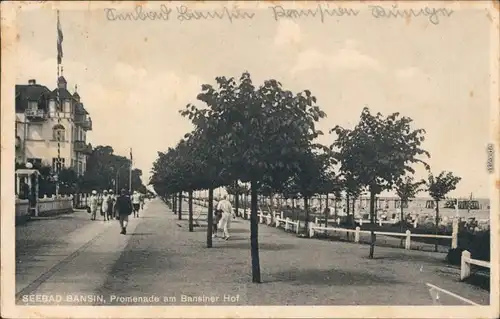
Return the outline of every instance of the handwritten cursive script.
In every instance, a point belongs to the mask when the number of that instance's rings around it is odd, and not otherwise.
[[[295,19],[306,17],[320,18],[321,22],[324,22],[325,17],[357,16],[360,10],[348,9],[340,7],[334,8],[325,8],[319,3],[315,9],[286,9],[281,6],[274,6],[269,8],[272,9],[274,19],[277,21],[282,18]]]
[[[449,10],[445,8],[438,8],[440,9],[426,7],[419,10],[409,9],[399,9],[397,5],[392,5],[392,8],[388,9],[381,6],[369,6],[372,11],[372,16],[376,18],[396,18],[400,17],[405,18],[411,17],[428,16],[429,21],[433,24],[437,25],[440,21],[439,16],[449,17],[453,14],[453,10]]]
[[[163,3],[160,7],[160,11],[144,11],[142,6],[137,6],[133,12],[123,13],[118,12],[115,8],[106,8],[104,9],[106,13],[106,18],[111,21],[120,20],[131,20],[135,21],[142,20],[142,21],[147,20],[169,20],[170,15],[173,10],[169,8],[165,5]]]
[[[223,9],[215,10],[204,11],[198,10],[193,10],[184,5],[176,8],[178,14],[177,19],[180,21],[201,20],[228,19],[231,23],[236,19],[252,19],[255,14],[247,11],[241,10],[236,6],[229,9],[226,7],[221,8]]]

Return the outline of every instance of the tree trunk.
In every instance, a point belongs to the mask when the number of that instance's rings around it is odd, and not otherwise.
[[[350,222],[352,228],[355,228],[355,204],[357,199],[355,198],[353,198],[352,211],[352,219],[350,219],[351,224]]]
[[[174,216],[177,212],[177,197],[174,193],[172,196],[172,209]]]
[[[256,181],[251,181],[251,216],[250,220],[251,242],[251,251],[252,273],[252,283],[261,283],[260,268],[259,254],[258,239],[258,228],[257,205],[257,188]]]
[[[336,223],[336,221],[338,216],[337,215],[337,200],[338,200],[336,196],[335,195],[334,204],[334,218]]]
[[[247,208],[248,198],[247,194],[245,193],[243,196],[243,205],[244,215],[246,215]]]
[[[304,202],[305,220],[304,224],[305,230],[306,235],[308,233],[309,215],[309,197],[305,196],[304,195],[303,202]]]
[[[400,229],[402,234],[404,231],[404,226],[406,223],[406,221],[404,221],[404,212],[403,203],[403,199],[401,199],[400,204],[400,212],[401,216],[400,223]],[[404,237],[401,237],[401,247],[403,247],[403,245]]]
[[[193,226],[193,190],[189,191],[188,205],[189,207],[189,232],[193,232],[194,231]]]
[[[239,216],[239,200],[240,194],[238,193],[236,193],[235,198],[235,214],[238,218]]]
[[[328,203],[329,199],[328,192],[326,195],[326,196],[325,213],[324,211],[325,217],[324,215],[325,221],[325,227],[328,227],[328,217],[329,207]],[[325,232],[326,234],[326,229]]]
[[[435,227],[435,231],[436,235],[438,235],[438,231],[439,229],[438,225],[439,221],[439,201],[436,200],[436,210]],[[438,246],[439,238],[436,238],[435,243],[435,252],[439,251],[438,250]]]
[[[212,237],[213,217],[213,198],[214,196],[212,187],[210,187],[208,191],[208,206],[207,227],[207,248],[211,248],[212,246]]]
[[[181,220],[182,220],[182,201],[183,199],[182,192],[179,192],[179,200],[178,215],[178,219]]]
[[[375,206],[375,194],[373,190],[370,190],[370,221],[371,225],[370,236],[371,234],[370,247],[369,258],[373,260],[375,242],[376,238],[375,237],[374,229],[375,223],[374,224]]]
[[[350,219],[350,196],[347,192],[346,197],[346,209],[347,221],[351,220]],[[350,234],[351,233],[347,232],[346,233],[347,240],[349,240],[350,236]],[[349,225],[349,223],[346,224]]]

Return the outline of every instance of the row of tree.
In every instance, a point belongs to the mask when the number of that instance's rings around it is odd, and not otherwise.
[[[336,141],[328,147],[320,144],[315,140],[324,133],[316,128],[318,121],[327,116],[317,104],[316,98],[308,89],[296,94],[283,88],[282,84],[275,80],[268,80],[258,87],[254,86],[249,73],[245,72],[239,79],[216,77],[216,86],[203,84],[197,99],[205,104],[202,109],[190,103],[179,113],[191,121],[194,127],[175,147],[159,153],[154,165],[150,182],[158,194],[177,203],[182,201],[182,191],[189,194],[191,220],[193,191],[208,189],[208,225],[212,225],[213,211],[213,190],[225,185],[230,193],[237,195],[247,191],[243,184],[249,184],[251,216],[250,220],[251,240],[252,274],[253,282],[260,282],[260,268],[258,246],[257,198],[259,194],[271,197],[277,193],[286,198],[302,198],[304,202],[306,229],[309,221],[309,198],[319,194],[332,194],[339,199],[343,193],[348,202],[366,192],[370,194],[370,220],[374,224],[375,208],[375,197],[385,190],[396,189],[403,202],[407,201],[415,195],[424,184],[436,202],[442,200],[448,192],[455,188],[460,179],[451,173],[443,172],[434,177],[425,161],[430,155],[421,147],[426,132],[411,127],[412,120],[397,113],[384,117],[380,113],[373,115],[366,106],[363,110],[359,122],[352,130],[336,126],[329,132],[336,135]],[[415,164],[421,164],[429,170],[429,178],[425,181],[415,181],[412,176]],[[212,246],[211,227],[207,227],[207,248]],[[371,259],[374,252],[375,236],[372,229]]]
[[[90,193],[93,189],[100,192],[105,189],[129,189],[129,174],[130,160],[126,157],[114,154],[113,148],[109,146],[98,146],[92,149],[92,153],[87,157],[86,170],[84,174],[79,176],[73,168],[64,168],[58,173],[59,189],[59,194]],[[52,167],[37,163],[32,163],[39,172],[39,194],[42,198],[44,195],[51,196],[56,193],[56,182],[54,178]],[[141,169],[132,169],[132,189],[146,194],[146,188],[141,179],[142,173]],[[16,169],[21,168],[25,168],[25,164],[16,163]]]

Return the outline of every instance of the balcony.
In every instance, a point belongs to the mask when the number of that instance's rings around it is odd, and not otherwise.
[[[87,131],[92,130],[92,121],[90,117],[82,116],[76,116],[75,119],[75,124],[80,126],[85,130]]]
[[[90,144],[87,144],[83,141],[78,141],[78,140],[74,142],[74,151],[77,152],[89,155],[90,154],[92,153],[92,146],[91,148]]]
[[[46,113],[44,110],[38,109],[26,109],[26,118],[33,121],[44,121],[46,117]]]

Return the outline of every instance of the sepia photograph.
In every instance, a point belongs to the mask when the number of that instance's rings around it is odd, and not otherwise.
[[[497,1],[369,1],[226,1],[6,1],[1,4],[2,65],[1,98],[1,317],[12,318],[495,318],[500,317],[498,264],[500,178],[499,71],[499,5]]]

